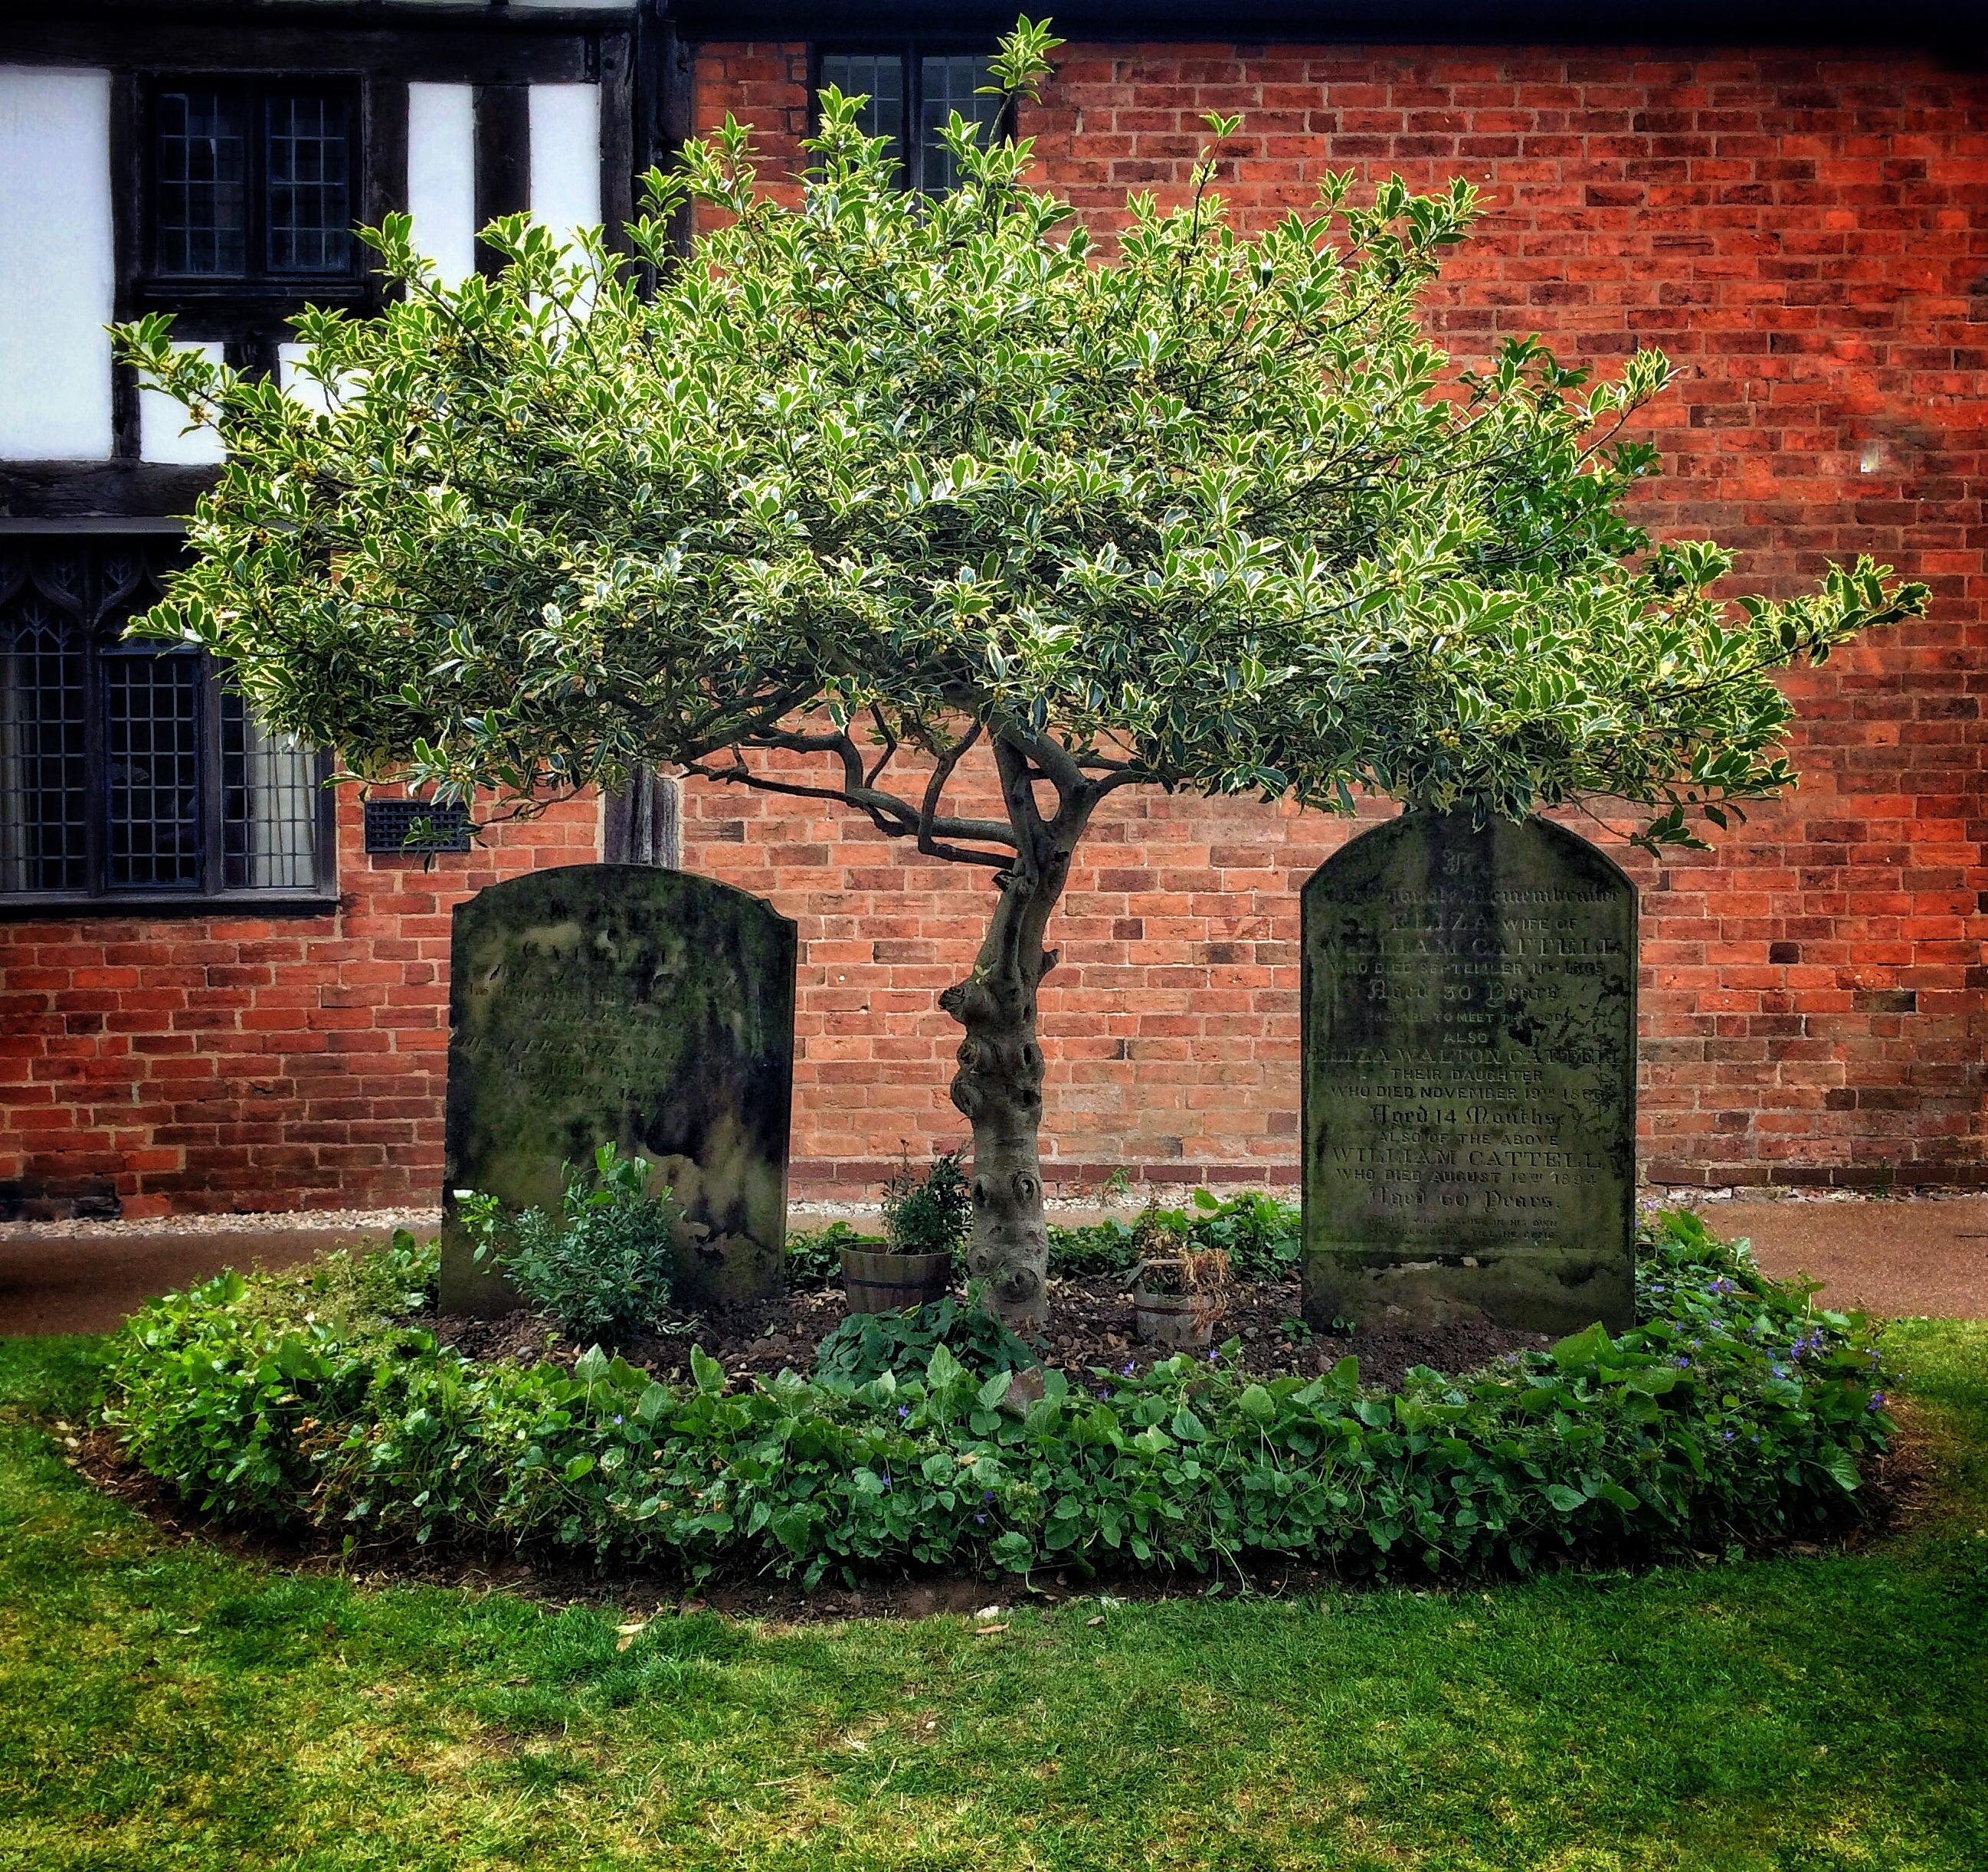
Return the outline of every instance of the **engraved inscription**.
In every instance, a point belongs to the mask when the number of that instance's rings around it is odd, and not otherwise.
[[[1308,1307],[1324,1316],[1398,1305],[1435,1318],[1475,1309],[1513,1323],[1584,1324],[1581,1314],[1626,1322],[1632,1186],[1634,888],[1605,857],[1564,830],[1540,822],[1476,829],[1459,816],[1412,815],[1357,840],[1316,873],[1305,892],[1305,1199]]]

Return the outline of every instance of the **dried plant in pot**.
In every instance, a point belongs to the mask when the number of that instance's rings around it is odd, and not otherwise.
[[[1143,1342],[1183,1350],[1203,1350],[1212,1343],[1214,1328],[1225,1310],[1235,1284],[1228,1252],[1216,1248],[1195,1249],[1178,1231],[1143,1221],[1140,1226],[1141,1257],[1131,1271],[1136,1336]]]
[[[899,1171],[884,1187],[882,1208],[885,1240],[884,1249],[845,1247],[840,1252],[847,1314],[890,1313],[918,1306],[944,1296],[950,1285],[956,1255],[964,1243],[971,1215],[971,1191],[956,1153],[940,1154],[922,1174],[915,1169],[907,1151]]]

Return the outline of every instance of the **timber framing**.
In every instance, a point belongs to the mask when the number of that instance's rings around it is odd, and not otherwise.
[[[427,83],[468,84],[475,93],[477,221],[529,205],[529,87],[543,84],[596,83],[601,94],[600,200],[607,225],[617,231],[633,215],[637,170],[681,140],[688,116],[688,60],[664,29],[644,26],[637,8],[536,7],[319,0],[292,5],[261,0],[15,0],[0,22],[0,63],[107,69],[112,79],[110,149],[117,319],[127,320],[156,309],[172,313],[175,337],[219,343],[230,365],[252,371],[274,370],[290,314],[299,302],[344,306],[363,315],[380,309],[379,282],[362,272],[347,282],[306,282],[290,296],[257,288],[203,292],[149,279],[144,261],[149,177],[146,123],[150,86],[161,75],[198,72],[225,78],[292,76],[349,83],[358,103],[360,189],[354,218],[371,226],[408,204],[408,85]],[[119,366],[112,382],[113,458],[106,461],[0,461],[0,532],[124,522],[163,529],[188,511],[215,471],[141,461],[139,390],[131,372]],[[651,86],[650,66],[668,82]]]

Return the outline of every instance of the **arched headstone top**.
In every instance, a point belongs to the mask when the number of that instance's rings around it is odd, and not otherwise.
[[[603,1142],[651,1161],[653,1183],[668,1183],[694,1229],[678,1252],[678,1281],[687,1297],[718,1301],[776,1289],[783,1252],[796,949],[795,925],[763,900],[714,880],[637,864],[586,864],[533,871],[492,886],[458,906],[453,915],[444,1238],[444,1302],[454,1309],[505,1304],[502,1282],[472,1263],[455,1220],[455,1191],[472,1188],[495,1196],[512,1209],[557,1205],[563,1164],[587,1163]]]
[[[1307,1310],[1319,1320],[1400,1311],[1427,1321],[1476,1313],[1510,1326],[1571,1330],[1598,1317],[1618,1327],[1632,1318],[1637,892],[1632,880],[1605,853],[1566,827],[1540,819],[1476,825],[1468,814],[1411,812],[1354,840],[1318,868],[1303,890],[1304,1152]]]
[[[1544,887],[1558,893],[1569,880],[1582,880],[1611,901],[1627,903],[1633,915],[1638,901],[1635,881],[1609,854],[1567,826],[1536,816],[1521,821],[1496,819],[1479,827],[1467,812],[1443,813],[1411,809],[1353,838],[1319,865],[1302,888],[1304,900],[1328,897],[1386,867],[1398,876],[1405,867],[1418,867],[1433,890],[1469,868],[1491,880],[1492,907],[1516,910],[1517,871],[1547,867],[1555,874]],[[1510,874],[1501,887],[1495,880],[1499,873]]]
[[[488,886],[455,907],[456,924],[513,914],[512,906],[543,904],[577,905],[631,895],[659,904],[699,905],[793,931],[796,926],[769,901],[736,887],[698,873],[640,863],[584,863],[535,869]]]

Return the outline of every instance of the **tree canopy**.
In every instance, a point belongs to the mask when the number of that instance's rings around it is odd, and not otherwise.
[[[590,232],[570,248],[521,217],[489,231],[505,270],[441,288],[398,216],[369,238],[404,294],[374,319],[315,310],[297,323],[326,410],[169,347],[163,319],[131,329],[125,347],[160,384],[218,422],[231,461],[194,521],[198,559],[144,626],[217,650],[270,724],[340,748],[356,773],[525,795],[793,741],[803,714],[858,725],[863,772],[893,739],[943,755],[969,726],[1009,730],[1104,777],[1346,807],[1354,789],[1515,816],[1598,793],[1648,807],[1658,839],[1686,835],[1692,808],[1771,794],[1791,778],[1779,746],[1790,713],[1769,672],[1916,607],[1865,561],[1781,602],[1715,596],[1732,556],[1706,542],[1651,542],[1620,509],[1653,453],[1618,432],[1670,377],[1655,351],[1600,381],[1522,339],[1476,370],[1456,369],[1423,329],[1418,302],[1478,208],[1466,183],[1431,196],[1327,174],[1315,209],[1246,236],[1213,190],[1224,120],[1182,206],[1135,198],[1116,252],[1102,254],[1066,203],[1029,185],[1030,144],[952,127],[961,186],[936,198],[903,191],[883,140],[859,133],[855,100],[828,93],[797,208],[761,190],[747,130],[731,120],[650,184],[625,257]],[[999,857],[1005,840],[877,786],[857,804]],[[1030,87],[1053,40],[1026,25],[1004,46],[1003,81]],[[678,252],[671,224],[684,206],[723,219]]]

